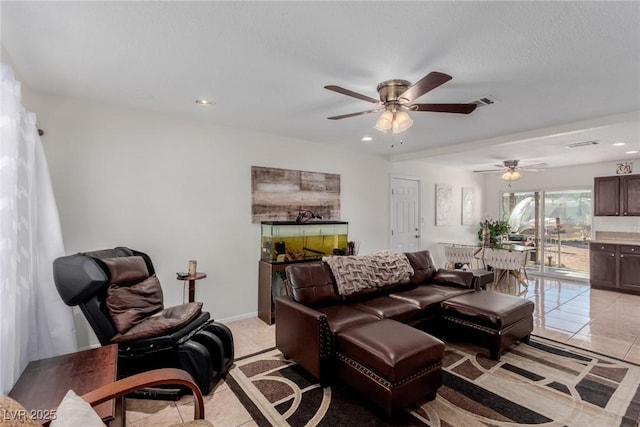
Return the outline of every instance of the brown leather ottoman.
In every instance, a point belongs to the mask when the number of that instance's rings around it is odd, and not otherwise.
[[[360,392],[390,415],[396,410],[404,408],[417,401],[434,399],[438,389],[442,384],[442,374],[441,365],[444,354],[444,342],[424,332],[393,320],[385,319],[347,329],[336,336],[336,346],[338,378]]]
[[[447,323],[447,339],[470,339],[479,342],[490,350],[490,357],[495,360],[499,360],[501,352],[516,341],[528,342],[529,336],[533,329],[533,302],[524,298],[491,291],[482,290],[473,293],[457,296],[442,302],[443,317]]]

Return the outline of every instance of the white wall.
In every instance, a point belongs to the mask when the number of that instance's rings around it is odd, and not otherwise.
[[[154,262],[162,285],[167,306],[183,303],[182,282],[176,280],[174,272],[186,270],[189,258],[198,260],[198,270],[207,273],[207,278],[196,283],[196,297],[216,319],[229,319],[251,316],[257,312],[257,265],[260,253],[260,226],[251,222],[251,193],[250,170],[251,165],[336,173],[341,175],[341,218],[349,222],[349,239],[360,243],[360,253],[388,248],[389,161],[355,151],[239,129],[218,126],[204,122],[29,92],[25,97],[27,108],[38,115],[38,125],[47,132],[43,138],[61,219],[66,252],[70,253],[125,245],[148,253]],[[96,343],[78,315],[79,346],[87,346]]]
[[[616,167],[616,162],[607,162],[594,164],[548,169],[542,172],[534,173],[523,172],[520,180],[509,183],[500,179],[500,175],[486,175],[486,187],[484,203],[491,218],[499,218],[500,194],[507,191],[522,192],[543,190],[557,190],[579,188],[587,188],[592,190],[594,177],[615,175]],[[592,232],[600,231],[640,232],[640,217],[593,217]],[[636,160],[636,167],[640,166]]]
[[[24,102],[29,110],[38,113],[38,125],[47,132],[43,138],[58,204],[67,253],[124,245],[148,252],[156,265],[168,306],[182,303],[182,282],[175,280],[175,272],[186,270],[188,259],[198,259],[199,269],[209,275],[197,284],[197,298],[215,318],[227,320],[255,315],[257,308],[257,262],[259,258],[259,225],[251,224],[250,166],[255,165],[336,173],[341,174],[342,194],[342,219],[349,221],[349,238],[360,243],[360,254],[389,247],[389,185],[391,176],[414,177],[421,181],[421,249],[431,250],[438,266],[444,266],[443,242],[475,242],[478,225],[461,226],[461,187],[473,187],[476,192],[476,223],[485,213],[498,218],[500,192],[510,187],[497,176],[475,174],[450,167],[414,161],[389,162],[384,159],[355,151],[181,118],[24,91]],[[615,163],[605,163],[548,170],[541,173],[524,173],[522,179],[510,184],[513,191],[592,187],[594,176],[614,175]],[[450,226],[435,226],[435,184],[452,184],[455,215]],[[640,218],[594,218],[594,231],[637,231],[640,227]],[[80,346],[96,343],[81,315],[77,315]]]
[[[481,218],[484,212],[483,197],[483,176],[451,167],[429,164],[419,161],[401,161],[392,163],[391,168],[391,175],[395,176],[416,178],[420,181],[421,199],[421,249],[430,250],[437,267],[444,267],[445,263],[444,250],[444,245],[438,242],[465,243],[475,243],[477,239],[477,232]],[[435,205],[436,197],[435,188],[436,184],[451,184],[453,192],[453,200],[451,225],[435,226]],[[474,187],[476,203],[474,224],[470,226],[461,226],[462,204],[462,187]]]

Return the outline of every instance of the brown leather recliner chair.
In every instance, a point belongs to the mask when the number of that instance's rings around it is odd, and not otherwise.
[[[80,253],[58,258],[53,262],[54,280],[58,291],[66,305],[79,307],[102,345],[118,343],[119,377],[123,377],[157,368],[179,368],[187,371],[204,394],[209,393],[218,380],[226,375],[234,359],[233,337],[229,328],[213,320],[208,312],[201,311],[202,302],[167,308],[162,308],[162,295],[148,290],[154,286],[155,270],[149,256],[142,252],[124,247]],[[132,320],[130,310],[113,311],[113,301],[119,302],[132,298],[148,298],[152,300],[134,304],[141,315]],[[155,390],[142,397],[157,398],[175,398],[177,393],[165,393],[161,390]],[[109,295],[118,295],[113,286],[125,292],[126,298],[110,300]],[[130,329],[122,329],[124,324]],[[143,287],[134,289],[134,285]]]

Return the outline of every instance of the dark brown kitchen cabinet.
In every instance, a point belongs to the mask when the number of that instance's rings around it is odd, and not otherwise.
[[[594,178],[594,216],[640,216],[640,174],[635,175],[626,175],[602,177],[598,177]]]
[[[616,245],[591,243],[590,246],[590,281],[591,287],[598,288],[616,288],[617,282],[617,270],[616,265],[617,261],[616,252]]]
[[[620,177],[620,191],[621,211],[621,215],[636,216],[640,216],[640,175],[628,175]]]
[[[594,243],[590,243],[590,285],[594,288],[612,290],[628,293],[640,294],[640,246]]]
[[[640,292],[640,247],[635,246],[619,245],[619,284],[620,288]]]
[[[594,178],[594,216],[615,216],[619,215],[620,208],[619,195],[620,182],[619,177],[615,176],[610,177],[598,177]]]

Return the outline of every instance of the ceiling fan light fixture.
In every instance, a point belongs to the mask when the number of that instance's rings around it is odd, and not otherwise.
[[[387,133],[390,129],[394,134],[403,132],[412,126],[413,121],[407,113],[403,111],[399,111],[385,110],[378,119],[374,127],[376,130]]]
[[[377,131],[386,132],[392,128],[394,119],[394,113],[389,110],[385,110],[380,116],[376,122],[374,127]]]
[[[517,170],[512,170],[510,169],[505,172],[502,176],[502,180],[509,181],[514,181],[520,179],[521,175],[520,174]]]
[[[395,112],[394,118],[392,124],[392,133],[400,133],[408,129],[413,125],[413,121],[407,113],[403,111]]]

